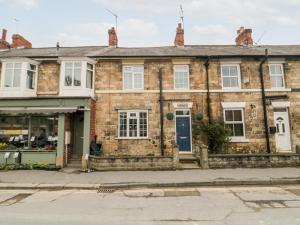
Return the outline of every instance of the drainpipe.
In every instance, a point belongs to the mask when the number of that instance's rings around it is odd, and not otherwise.
[[[163,121],[164,123],[163,104],[164,100],[163,95],[163,86],[162,81],[163,67],[159,68],[159,87],[160,91],[159,94],[160,112],[160,146],[161,156],[164,156],[164,125]]]
[[[210,95],[209,78],[209,62],[210,58],[208,57],[205,63],[204,63],[206,75],[206,80],[207,96],[207,100],[206,98],[207,104],[207,109],[208,121],[210,125],[211,123],[211,114],[210,101],[211,103]]]
[[[268,57],[268,49],[265,49],[265,56],[261,62],[259,66],[260,79],[261,85],[262,102],[263,110],[264,121],[265,133],[267,149],[267,153],[271,153],[269,137],[269,130],[268,121],[266,105],[265,87],[264,86],[264,77],[263,66],[266,61],[267,61]]]

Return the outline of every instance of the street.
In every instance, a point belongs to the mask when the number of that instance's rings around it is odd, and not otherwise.
[[[291,185],[289,186],[281,186],[265,187],[255,186],[223,187],[179,188],[123,190],[116,191],[107,189],[91,190],[0,190],[0,224],[11,225],[48,225],[52,224],[67,225],[89,225],[102,224],[109,225],[121,224],[126,225],[137,224],[141,225],[156,224],[168,225],[175,224],[190,224],[219,225],[223,224],[234,225],[295,225],[300,224],[300,185]]]

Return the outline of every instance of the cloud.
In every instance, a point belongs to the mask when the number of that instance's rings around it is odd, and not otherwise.
[[[231,42],[233,38],[232,36],[233,32],[231,31],[223,25],[219,24],[203,26],[197,26],[199,25],[194,26],[191,31],[193,36],[197,37],[196,43],[194,44],[199,44],[199,42],[204,43],[202,42],[209,44],[227,44]]]
[[[0,6],[1,4],[5,6],[5,5],[13,8],[18,8],[29,9],[36,8],[38,6],[39,2],[39,0],[0,0]]]
[[[62,28],[63,31],[52,35],[48,35],[43,38],[42,37],[42,41],[36,39],[36,45],[41,46],[46,45],[50,45],[54,46],[56,42],[60,42],[60,46],[66,46],[101,45],[108,45],[108,29],[115,25],[108,23],[97,23],[91,22],[89,23],[70,24],[66,27]],[[117,33],[119,41],[119,46],[138,46],[136,45],[145,46],[150,46],[155,44],[158,45],[159,41],[159,30],[157,26],[153,23],[138,19],[130,18],[119,24]]]

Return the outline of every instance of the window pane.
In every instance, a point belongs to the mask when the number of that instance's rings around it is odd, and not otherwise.
[[[143,137],[147,137],[147,113],[145,112],[141,112],[140,115],[140,135],[138,136]]]
[[[243,128],[243,124],[234,124],[234,136],[244,136]]]
[[[87,69],[89,70],[93,70],[93,65],[88,63],[87,64]]]
[[[222,81],[223,79],[223,87],[231,87],[231,81],[230,77],[223,77]]]
[[[221,69],[222,76],[229,76],[230,74],[229,67],[227,66],[222,66]]]
[[[282,67],[281,65],[270,65],[270,74],[273,75],[282,75],[283,74]]]
[[[270,77],[271,81],[271,87],[275,88],[279,87],[283,87],[283,77],[281,76],[272,76]]]
[[[175,83],[175,88],[182,89],[187,89],[188,87],[188,81],[189,77],[188,76],[188,72],[180,71],[175,71],[174,81]]]
[[[40,148],[49,150],[53,150],[56,149],[57,144],[58,126],[58,118],[55,116],[32,116],[31,119],[31,144],[32,148]]]
[[[20,63],[16,63],[14,65],[16,70],[17,69],[21,69],[22,68],[22,64]]]
[[[130,118],[129,121],[129,137],[137,137],[137,119],[135,118]]]
[[[28,148],[29,121],[27,116],[15,116],[1,115],[0,118],[0,141],[1,143],[0,150],[11,150]]]
[[[239,86],[238,83],[238,78],[236,77],[231,77],[230,80],[230,84],[231,82],[230,87],[238,87]]]
[[[67,68],[66,66],[65,71],[65,86],[72,86],[72,68]],[[66,64],[67,66],[67,63]]]
[[[234,136],[233,129],[233,124],[225,124],[225,128],[229,129],[231,131],[229,135],[230,136]]]
[[[142,74],[134,74],[134,89],[142,89],[143,87],[143,78]]]
[[[133,87],[133,83],[132,74],[130,73],[124,73],[124,82],[123,80],[124,84],[124,89],[132,89]]]
[[[242,110],[235,110],[233,111],[234,115],[234,121],[242,121]]]
[[[4,86],[7,87],[11,87],[12,85],[12,79],[13,73],[13,69],[6,68],[5,75]]]
[[[238,76],[238,73],[237,66],[230,66],[229,68],[230,72],[230,76]]]
[[[35,73],[32,71],[27,71],[26,87],[26,88],[30,89],[34,89],[35,83]]]
[[[233,111],[231,110],[225,110],[225,121],[233,121]]]
[[[121,112],[120,115],[120,128],[119,133],[120,131],[119,136],[122,137],[127,137],[127,113],[125,112]]]
[[[77,69],[75,66],[74,71],[74,86],[81,86],[81,68],[78,67]]]
[[[21,72],[21,69],[16,69],[15,67],[14,71],[13,86],[14,87],[20,87]]]
[[[92,89],[93,85],[93,72],[88,70],[87,69],[86,80],[86,87],[90,89]]]

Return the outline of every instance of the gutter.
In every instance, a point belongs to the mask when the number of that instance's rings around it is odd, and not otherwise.
[[[210,125],[211,123],[211,114],[210,101],[211,103],[210,94],[209,77],[209,63],[210,57],[207,57],[207,59],[205,63],[204,63],[206,75],[206,80],[207,96],[206,100],[207,102],[207,109],[208,121]]]
[[[164,156],[164,123],[163,118],[164,120],[163,105],[164,101],[163,92],[162,76],[163,72],[163,68],[161,66],[159,69],[159,95],[160,113],[160,146],[161,156]]]
[[[264,77],[263,66],[266,61],[267,61],[268,57],[268,49],[265,49],[265,56],[261,62],[259,66],[259,70],[261,86],[262,104],[263,109],[264,123],[265,130],[265,134],[267,149],[267,153],[271,153],[270,143],[269,136],[269,130],[268,121],[266,105],[265,87],[264,86]]]

